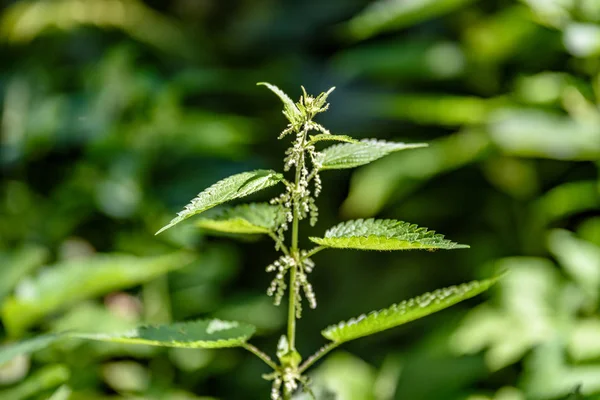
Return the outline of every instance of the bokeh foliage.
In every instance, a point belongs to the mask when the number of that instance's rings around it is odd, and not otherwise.
[[[159,323],[208,316],[246,321],[258,327],[257,340],[263,348],[274,348],[284,315],[264,294],[268,279],[263,270],[274,254],[270,243],[258,240],[238,243],[231,237],[207,238],[190,222],[157,237],[152,234],[197,193],[217,180],[237,172],[281,167],[275,137],[285,122],[277,103],[254,83],[267,80],[298,96],[301,83],[312,93],[336,86],[325,123],[334,133],[431,145],[426,148],[394,154],[356,171],[324,176],[320,224],[308,232],[317,237],[339,219],[374,217],[406,220],[443,232],[472,249],[435,255],[326,252],[315,257],[314,285],[321,304],[300,321],[299,348],[307,354],[323,344],[318,332],[331,323],[435,288],[489,275],[498,268],[510,271],[482,305],[480,299],[377,336],[350,344],[315,369],[314,381],[343,399],[505,400],[569,398],[579,387],[584,396],[600,395],[600,328],[598,303],[600,283],[600,4],[595,0],[372,0],[244,1],[30,0],[5,2],[0,9],[0,78],[2,116],[0,139],[0,296],[3,343],[41,332],[81,329],[103,332],[127,329],[141,322]],[[167,350],[113,343],[60,342],[30,358],[22,357],[0,368],[1,399],[121,399],[130,396],[147,399],[262,398],[269,384],[259,378],[264,366],[238,350]]]

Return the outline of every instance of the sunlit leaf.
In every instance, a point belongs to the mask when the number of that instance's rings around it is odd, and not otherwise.
[[[427,144],[419,143],[413,144],[397,143],[374,140],[364,140],[358,143],[346,143],[334,145],[327,148],[322,151],[320,157],[321,170],[352,168],[367,164],[394,152],[402,150],[419,148],[428,146]]]
[[[507,109],[496,112],[490,118],[489,126],[490,136],[495,143],[507,154],[520,157],[534,157],[563,160],[598,160],[600,156],[600,129],[597,118],[586,120],[576,120],[562,115],[540,110]],[[564,132],[570,132],[566,136]]]
[[[246,234],[262,234],[272,232],[285,221],[285,212],[283,208],[277,205],[272,205],[265,203],[251,203],[225,209],[219,213],[211,217],[202,218],[196,223],[200,228],[222,232]]]
[[[246,172],[234,175],[224,179],[214,184],[200,193],[168,224],[159,230],[156,234],[158,234],[190,217],[205,211],[218,205],[235,199],[240,198],[269,187],[275,185],[283,179],[282,175],[270,170],[258,170],[250,172]]]
[[[348,29],[351,35],[357,39],[365,39],[374,35],[380,32],[409,26],[420,22],[449,12],[459,8],[473,1],[474,0],[377,0],[368,5],[364,10],[354,17],[348,23]]]
[[[225,321],[216,319],[177,323],[169,325],[143,326],[122,334],[91,334],[77,333],[67,334],[71,337],[102,341],[167,347],[186,348],[220,348],[241,346],[245,342],[254,334],[255,328],[251,325],[235,321]]]
[[[443,249],[455,249],[468,248],[469,246],[455,243],[446,239],[442,235],[406,222],[388,219],[384,220],[369,219],[365,220],[359,219],[344,222],[328,230],[323,238],[311,237],[310,240],[322,246],[343,249],[378,250]]]
[[[24,381],[15,386],[5,390],[0,391],[0,398],[8,400],[20,400],[31,399],[34,395],[50,389],[53,389],[60,385],[64,384],[70,377],[71,373],[69,369],[64,365],[60,364],[54,364],[52,365],[45,366],[31,375]]]
[[[427,37],[406,37],[401,41],[391,38],[391,40],[381,40],[371,43],[366,43],[339,51],[332,57],[332,66],[336,72],[345,77],[353,79],[364,77],[381,83],[396,82],[408,82],[437,80],[453,78],[465,72],[466,62],[462,47],[458,43]],[[379,105],[377,99],[382,95],[374,94],[375,105],[371,100],[371,96],[367,93],[362,93],[361,98],[363,103],[368,103],[372,112],[379,112]]]
[[[3,266],[0,269],[0,302],[7,296],[17,283],[21,279],[25,276],[41,266],[46,260],[48,256],[48,252],[46,249],[37,247],[27,247],[14,251],[9,254],[0,254],[0,264]]]
[[[548,248],[557,259],[566,271],[580,287],[587,294],[595,301],[598,297],[598,290],[600,287],[600,247],[594,244],[578,238],[572,233],[568,231],[559,229],[553,229],[548,236]]]
[[[63,336],[62,334],[48,334],[46,335],[42,335],[31,339],[0,347],[0,365],[1,365],[11,360],[17,356],[23,354],[28,354],[47,347]]]
[[[486,280],[472,282],[436,290],[430,293],[426,293],[418,297],[395,304],[388,308],[342,322],[331,326],[321,332],[324,337],[338,343],[341,343],[377,333],[418,319],[451,306],[461,301],[465,300],[483,292],[496,282],[498,277]]]
[[[469,124],[478,124],[485,123],[491,112],[507,102],[503,99],[484,99],[473,96],[459,96],[443,94],[406,94],[391,96],[382,96],[372,100],[379,105],[373,114],[384,118],[390,118],[410,121],[420,124],[428,125],[459,126]]]
[[[68,386],[64,385],[63,385],[47,400],[68,400],[72,393],[72,391]]]
[[[195,258],[191,253],[180,252],[157,257],[139,257],[117,254],[106,254],[98,255],[88,258],[79,258],[63,262],[50,267],[34,278],[26,280],[20,283],[14,295],[7,298],[2,307],[2,318],[8,333],[12,336],[18,336],[44,316],[59,310],[66,305],[107,293],[114,290],[128,288],[153,279],[175,269],[184,267]]]
[[[235,347],[243,345],[255,332],[255,327],[249,324],[235,321],[226,321],[218,319],[210,319],[176,323],[168,325],[151,325],[138,327],[123,333],[110,334],[104,333],[88,333],[70,332],[44,335],[0,347],[0,364],[6,362],[19,355],[31,353],[49,346],[58,340],[71,338],[84,339],[107,342],[148,345],[152,346],[182,348],[218,348]]]
[[[14,3],[2,16],[0,33],[3,40],[14,42],[29,42],[38,37],[58,29],[67,31],[76,29],[82,26],[92,26],[107,29],[119,29],[139,40],[171,53],[189,55],[193,48],[189,39],[176,22],[155,11],[141,2],[133,0],[87,0],[85,8],[78,0],[57,0],[49,2],[41,1],[22,2]]]
[[[301,118],[301,112],[293,101],[280,89],[276,86],[266,82],[260,82],[256,84],[265,86],[281,99],[284,105],[284,109],[283,113],[291,123],[298,122]]]
[[[345,135],[323,134],[318,134],[316,135],[311,135],[310,137],[309,144],[312,144],[323,141],[333,141],[351,143],[359,143],[359,141],[349,136]]]

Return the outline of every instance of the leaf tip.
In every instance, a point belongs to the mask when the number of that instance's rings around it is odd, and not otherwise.
[[[159,229],[154,235],[156,236],[160,234],[165,231],[171,227],[172,227],[172,223],[168,224]]]

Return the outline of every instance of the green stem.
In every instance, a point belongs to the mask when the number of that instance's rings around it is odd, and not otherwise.
[[[288,256],[290,255],[289,251],[287,247],[277,236],[277,235],[272,232],[269,232],[268,234],[276,243],[284,254]]]
[[[327,248],[324,246],[317,246],[308,252],[304,257],[305,258],[309,258],[321,251]]]
[[[267,354],[264,353],[260,350],[254,346],[248,343],[245,343],[241,346],[255,355],[262,360],[266,364],[274,370],[277,371],[278,367]]]
[[[320,359],[338,346],[340,344],[335,342],[331,342],[326,345],[322,347],[319,351],[312,356],[307,359],[299,368],[299,373],[302,373],[315,363]]]
[[[288,338],[290,351],[295,351],[296,310],[296,290],[295,292],[297,267],[295,265],[290,272],[289,300],[288,315]],[[298,244],[299,222],[299,205],[296,198],[293,203],[293,218],[292,233],[291,254],[297,263],[301,262],[298,254]],[[302,166],[299,161],[296,166],[295,189],[298,188],[301,175]]]

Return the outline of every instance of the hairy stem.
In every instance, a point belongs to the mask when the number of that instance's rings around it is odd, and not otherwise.
[[[289,251],[287,247],[273,232],[269,232],[268,234],[276,243],[284,254],[288,256],[290,255]]]
[[[271,368],[276,371],[278,370],[278,366],[274,363],[270,357],[254,346],[248,343],[244,343],[242,346],[247,350],[254,354],[264,362]]]
[[[295,292],[296,281],[297,265],[295,265],[290,271],[289,301],[288,314],[288,338],[290,351],[295,351],[296,310],[296,290]],[[298,264],[300,262],[300,258],[298,255],[298,245],[299,223],[299,209],[300,205],[297,199],[294,199],[293,206],[293,217],[292,234],[291,253]],[[296,164],[295,185],[295,189],[297,192],[301,176],[302,164],[300,161]]]
[[[317,352],[306,360],[299,368],[299,372],[302,373],[315,363],[324,356],[337,347],[340,344],[335,342],[330,342],[317,351]]]
[[[306,254],[304,257],[305,258],[309,258],[321,251],[327,248],[323,246],[318,246],[314,248],[307,253]]]

